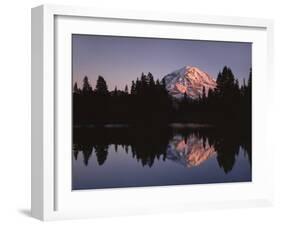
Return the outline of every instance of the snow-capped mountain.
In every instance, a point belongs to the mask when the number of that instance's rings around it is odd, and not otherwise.
[[[190,66],[186,66],[169,74],[163,77],[164,82],[165,80],[166,88],[171,95],[175,97],[180,98],[184,96],[185,92],[189,98],[195,99],[202,95],[203,91],[203,87],[205,87],[206,95],[208,94],[208,90],[210,89],[214,89],[216,86],[216,82],[210,75],[196,67]]]

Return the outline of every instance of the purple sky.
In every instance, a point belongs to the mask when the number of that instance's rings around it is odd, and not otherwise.
[[[81,86],[83,77],[87,75],[93,87],[95,86],[98,75],[103,76],[107,82],[109,90],[113,90],[116,85],[119,89],[123,89],[127,83],[130,88],[131,82],[143,73],[151,72],[155,78],[161,79],[167,74],[186,65],[195,66],[206,72],[216,79],[218,72],[226,65],[230,67],[237,78],[242,82],[243,78],[248,79],[249,71],[252,59],[251,43],[225,42],[205,41],[185,40],[146,38],[118,37],[114,36],[81,35],[72,35],[72,51],[73,83],[78,81],[78,86]]]

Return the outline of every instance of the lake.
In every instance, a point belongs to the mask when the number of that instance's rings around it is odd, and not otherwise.
[[[213,183],[240,182],[248,182],[252,180],[252,174],[251,159],[252,154],[251,147],[251,133],[243,129],[233,128],[219,128],[207,125],[187,124],[174,124],[167,126],[139,126],[131,127],[124,125],[110,125],[99,127],[92,126],[82,127],[74,127],[73,132],[72,171],[72,190],[131,187],[198,184]]]

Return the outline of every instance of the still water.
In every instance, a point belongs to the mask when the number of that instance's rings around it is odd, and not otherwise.
[[[124,126],[116,126],[77,128],[73,129],[72,172],[72,190],[83,189],[115,188],[126,187],[173,185],[213,183],[234,182],[242,182],[251,181],[252,176],[251,167],[251,139],[250,133],[229,128],[224,129],[206,126],[182,125],[170,125],[170,126],[158,128],[132,128]]]

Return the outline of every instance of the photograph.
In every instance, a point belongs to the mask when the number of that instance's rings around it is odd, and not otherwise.
[[[207,184],[214,183],[252,182],[252,42],[237,42],[205,40],[173,39],[154,37],[137,37],[79,34],[72,34],[71,40],[72,50],[72,148],[71,152],[72,166],[72,190],[120,188],[158,186]]]

